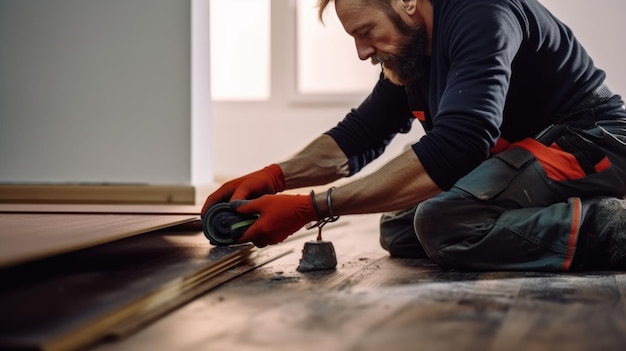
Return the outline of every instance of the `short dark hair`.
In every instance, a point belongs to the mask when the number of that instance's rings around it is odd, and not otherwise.
[[[406,34],[411,34],[411,28],[402,20],[400,16],[393,7],[391,3],[392,0],[360,0],[363,4],[367,4],[377,6],[382,9],[391,20],[395,23],[396,27],[401,33]],[[318,5],[318,15],[319,21],[323,23],[323,14],[326,8],[332,0],[318,0],[317,7]]]
[[[379,6],[382,9],[390,16],[396,15],[391,4],[391,0],[359,0],[365,4],[371,4]],[[323,14],[326,8],[332,0],[318,0],[317,4],[318,10],[318,15],[319,21],[323,23]]]

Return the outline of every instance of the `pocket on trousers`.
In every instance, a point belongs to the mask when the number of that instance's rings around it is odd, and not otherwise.
[[[454,186],[464,191],[481,200],[489,200],[496,197],[509,187],[510,183],[520,174],[534,161],[534,156],[529,152],[520,148],[513,148],[498,154],[485,161],[471,172],[459,180]]]

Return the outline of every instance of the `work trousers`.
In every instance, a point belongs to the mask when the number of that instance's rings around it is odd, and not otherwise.
[[[511,270],[566,271],[578,268],[574,265],[580,229],[584,226],[588,200],[601,196],[623,197],[626,193],[626,114],[623,101],[618,95],[594,106],[575,111],[562,122],[553,126],[534,138],[528,138],[512,144],[504,151],[492,156],[455,184],[451,189],[421,203],[415,208],[381,216],[381,243],[393,256],[410,257],[427,257],[444,268],[485,270]]]

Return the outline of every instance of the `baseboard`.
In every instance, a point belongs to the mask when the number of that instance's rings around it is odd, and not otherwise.
[[[72,204],[179,204],[191,205],[195,204],[195,186],[179,185],[148,185],[132,184],[126,185],[112,184],[6,184],[0,186],[0,203],[49,203]]]

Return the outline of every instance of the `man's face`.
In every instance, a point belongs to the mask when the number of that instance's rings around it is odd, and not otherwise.
[[[335,5],[338,17],[347,33],[354,37],[357,50],[360,60],[370,59],[373,64],[382,64],[384,75],[394,83],[400,85],[405,85],[419,77],[423,72],[424,63],[427,52],[427,34],[423,25],[409,24],[404,20],[397,9],[385,10],[376,5],[364,3],[360,0],[336,0]]]

